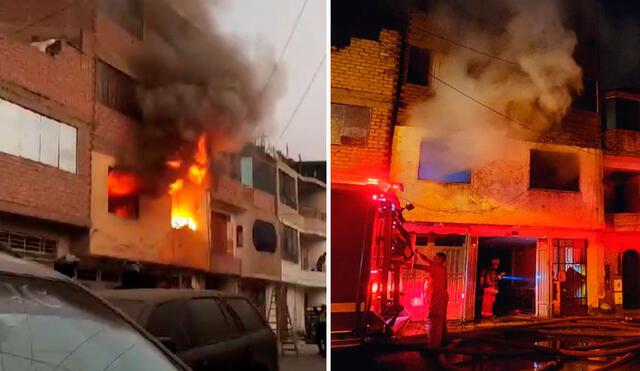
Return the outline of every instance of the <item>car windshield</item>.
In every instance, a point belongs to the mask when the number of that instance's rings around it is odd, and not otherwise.
[[[181,370],[164,353],[134,328],[97,299],[69,283],[29,277],[0,274],[0,371],[50,371],[59,370],[78,371]]]

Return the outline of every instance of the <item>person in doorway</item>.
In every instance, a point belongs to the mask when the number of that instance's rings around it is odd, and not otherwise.
[[[482,288],[483,292],[481,311],[481,317],[485,319],[492,318],[494,315],[494,307],[496,299],[496,295],[498,294],[498,283],[504,275],[504,273],[498,273],[498,269],[500,265],[500,259],[495,258],[491,260],[488,268],[482,270],[480,277],[480,287]]]
[[[427,286],[428,290],[427,300],[429,304],[428,325],[428,335],[429,339],[428,344],[429,347],[439,347],[446,343],[447,334],[446,321],[448,299],[447,284],[447,271],[444,264],[446,260],[446,255],[439,251],[435,256],[433,260],[421,253],[416,254],[420,260],[428,266]]]
[[[320,272],[324,272],[325,269],[326,253],[325,251],[318,259],[316,263],[316,271]]]
[[[316,334],[316,343],[319,349],[318,353],[324,358],[326,354],[326,305],[323,304],[320,308],[319,317],[316,323],[315,336]]]

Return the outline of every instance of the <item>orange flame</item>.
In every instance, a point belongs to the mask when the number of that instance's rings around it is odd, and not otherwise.
[[[114,197],[118,197],[131,195],[136,193],[139,187],[138,182],[134,175],[126,172],[115,170],[110,170],[108,174],[107,184],[108,190],[108,195]]]
[[[208,156],[205,135],[201,135],[198,141],[197,150],[195,154],[193,163],[188,166],[188,171],[185,179],[179,178],[169,185],[168,192],[172,199],[171,222],[172,228],[177,229],[187,228],[193,231],[198,230],[198,225],[196,216],[198,204],[201,198],[202,192],[202,185],[207,176]],[[167,166],[174,169],[180,169],[183,165],[183,160],[171,160],[166,162]]]

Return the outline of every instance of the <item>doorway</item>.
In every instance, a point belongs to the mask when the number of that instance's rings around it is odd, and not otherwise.
[[[640,258],[638,253],[633,250],[628,250],[623,254],[622,261],[623,309],[640,309]]]
[[[537,240],[533,238],[509,237],[480,237],[478,243],[478,261],[476,283],[477,281],[476,294],[475,319],[481,318],[484,292],[484,287],[480,286],[480,278],[489,269],[492,259],[499,259],[499,265],[496,273],[504,273],[504,278],[498,281],[498,290],[493,307],[493,315],[498,316],[521,314],[535,314],[536,284],[536,254]]]
[[[583,316],[587,314],[587,273],[586,269],[587,257],[587,241],[578,239],[553,239],[552,266],[553,288],[553,309],[554,315],[571,316]]]

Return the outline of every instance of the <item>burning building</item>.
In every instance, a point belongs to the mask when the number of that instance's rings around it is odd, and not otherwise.
[[[596,312],[607,304],[618,310],[637,307],[633,298],[638,280],[635,212],[637,155],[634,135],[638,97],[627,92],[599,91],[598,19],[595,2],[543,1],[528,9],[528,2],[492,1],[478,8],[465,2],[425,2],[403,16],[399,26],[389,22],[366,28],[334,28],[332,59],[332,191],[373,178],[403,185],[395,207],[416,206],[403,214],[413,250],[429,255],[446,252],[449,277],[448,320],[467,321],[480,318],[481,302],[480,274],[497,257],[507,278],[501,282],[494,314],[566,315]],[[398,302],[415,321],[424,319],[425,272],[409,258],[397,272],[401,293]],[[331,298],[338,303],[333,313],[349,312],[341,298]],[[397,9],[389,9],[385,14],[403,14]],[[337,271],[331,280],[340,280]]]
[[[248,295],[265,315],[276,315],[271,296],[282,287],[289,287],[289,311],[296,330],[304,331],[305,306],[324,304],[324,274],[312,261],[324,252],[324,210],[318,200],[324,196],[324,182],[299,175],[298,166],[282,165],[288,173],[286,200],[294,199],[297,205],[286,210],[296,215],[285,230],[279,210],[285,204],[279,193],[279,164],[285,161],[261,148],[249,144],[255,128],[267,121],[276,95],[260,86],[254,66],[242,57],[241,45],[219,35],[204,1],[78,1],[64,5],[33,0],[0,4],[0,117],[3,121],[0,159],[6,172],[0,192],[0,244],[21,255],[50,264],[59,256],[71,253],[81,258],[75,278],[93,289],[118,286],[124,262],[135,261],[142,265],[143,276],[140,286],[219,289]],[[305,215],[307,206],[318,212]]]

